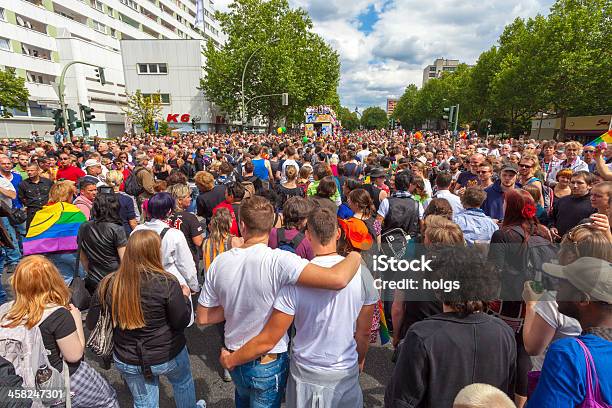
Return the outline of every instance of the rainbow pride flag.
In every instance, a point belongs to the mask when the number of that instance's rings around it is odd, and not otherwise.
[[[387,344],[390,340],[390,336],[384,312],[383,304],[381,300],[378,301],[378,306],[380,314],[380,319],[379,332],[381,341],[381,345],[383,345]]]
[[[50,205],[44,207],[36,213],[32,221],[29,229],[23,242],[23,247],[24,255],[41,254],[63,251],[77,251],[77,236],[81,224],[87,221],[84,215],[79,208],[72,204],[61,202]]]
[[[590,146],[597,147],[600,143],[605,142],[608,144],[612,144],[612,129],[606,132],[597,138],[587,144],[586,146]]]

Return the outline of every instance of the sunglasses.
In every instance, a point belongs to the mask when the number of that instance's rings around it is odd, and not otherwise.
[[[534,166],[530,165],[520,164],[519,167],[525,169],[529,169],[533,167]]]

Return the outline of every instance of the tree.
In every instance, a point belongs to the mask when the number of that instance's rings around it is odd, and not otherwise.
[[[132,121],[141,127],[145,133],[155,133],[154,121],[159,118],[162,111],[160,95],[159,93],[151,95],[143,95],[139,89],[133,94],[127,94],[127,106],[122,109],[126,115],[132,119]]]
[[[224,47],[218,50],[210,40],[204,52],[206,59],[206,75],[200,83],[207,97],[234,119],[241,118],[241,82],[243,70],[247,61],[252,56],[246,70],[244,91],[246,100],[251,100],[246,109],[246,119],[261,115],[267,118],[270,131],[278,119],[286,117],[289,123],[301,123],[306,107],[312,105],[332,105],[337,112],[340,106],[337,90],[340,72],[339,56],[320,36],[314,33],[311,19],[303,9],[291,9],[287,0],[237,0],[229,5],[229,11],[225,13],[217,12],[216,17],[228,39]],[[261,97],[265,95],[275,94],[289,92],[289,106],[281,106],[281,97]]]
[[[27,111],[27,105],[29,96],[29,92],[25,86],[25,79],[16,75],[14,71],[7,68],[6,70],[0,70],[0,108],[2,117],[8,118],[13,116],[11,110],[13,109],[17,109],[21,111]]]
[[[420,124],[417,119],[416,112],[416,107],[418,92],[416,85],[410,84],[405,90],[405,91],[398,101],[393,114],[393,118],[398,119],[404,129],[416,129]]]
[[[378,107],[369,107],[364,110],[361,119],[361,124],[364,128],[372,130],[373,129],[381,129],[386,128],[388,124],[388,120],[386,112],[382,108]]]
[[[343,128],[353,131],[359,128],[360,122],[358,117],[355,112],[351,112],[348,108],[344,107],[340,107],[338,111],[338,117],[341,122]]]
[[[162,121],[159,121],[158,134],[164,136],[171,136],[171,129],[169,126],[168,122],[164,120],[160,120]]]
[[[560,137],[563,137],[567,117],[573,114],[598,114],[608,113],[612,103],[612,82],[609,77],[612,70],[612,60],[609,47],[612,42],[612,28],[610,24],[612,17],[612,6],[609,0],[556,0],[547,19],[538,26],[537,34],[541,39],[545,51],[537,55],[538,59],[545,109],[549,109],[561,118],[560,129]]]

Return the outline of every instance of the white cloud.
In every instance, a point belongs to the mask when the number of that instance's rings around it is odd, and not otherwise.
[[[423,67],[440,57],[450,58],[473,64],[481,53],[495,44],[504,27],[518,17],[532,17],[539,13],[546,14],[553,0],[326,0],[289,0],[292,7],[301,7],[308,11],[314,23],[314,30],[319,34],[341,55],[341,78],[339,91],[342,104],[353,109],[356,105],[361,109],[373,105],[384,107],[387,97],[399,97],[407,85],[414,83],[420,87]],[[368,35],[360,31],[358,16],[366,12],[371,5],[376,10],[379,18]],[[224,12],[231,0],[215,0],[215,6]]]

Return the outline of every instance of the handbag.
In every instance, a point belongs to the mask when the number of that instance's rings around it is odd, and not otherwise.
[[[89,292],[85,286],[84,280],[80,277],[79,272],[80,252],[80,248],[76,254],[76,258],[73,277],[70,287],[72,294],[71,299],[71,303],[80,310],[84,310],[88,309],[91,301],[91,296]]]
[[[2,209],[1,213],[8,218],[9,222],[12,226],[18,226],[26,222],[27,218],[27,212],[19,208],[11,208],[7,206],[4,202],[0,202]]]
[[[101,306],[100,315],[93,330],[92,331],[88,339],[86,346],[95,354],[103,358],[107,358],[111,355],[113,348],[113,325],[111,313],[108,307],[106,307],[104,302],[101,302]]]

